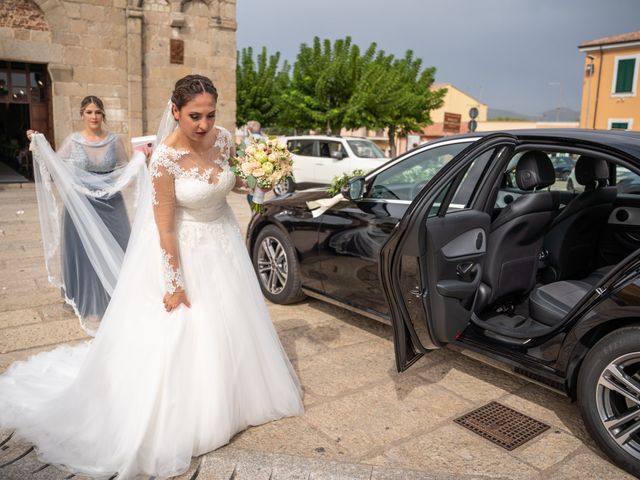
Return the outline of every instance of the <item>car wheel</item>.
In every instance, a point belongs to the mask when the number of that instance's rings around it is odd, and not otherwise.
[[[260,231],[255,243],[252,256],[254,267],[258,275],[260,285],[264,295],[269,301],[279,304],[288,304],[297,302],[305,298],[302,288],[301,276],[297,256],[288,235],[274,225],[269,225]]]
[[[282,181],[275,185],[274,189],[274,193],[278,196],[284,195],[288,193],[292,193],[295,189],[295,185],[292,179],[288,178],[282,180]]]
[[[636,476],[640,476],[640,326],[632,326],[619,329],[605,336],[591,348],[580,369],[578,381],[578,399],[583,419],[589,432],[604,452],[619,466]]]
[[[566,187],[567,191],[574,193],[575,193],[575,190],[572,179],[570,177],[567,182]]]

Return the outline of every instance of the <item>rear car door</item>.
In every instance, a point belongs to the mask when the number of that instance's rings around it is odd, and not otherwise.
[[[390,307],[397,367],[399,371],[405,370],[425,353],[452,341],[465,329],[470,319],[477,291],[481,281],[491,217],[486,211],[487,199],[495,185],[503,160],[517,143],[517,138],[507,134],[495,134],[478,141],[473,147],[463,152],[442,169],[412,203],[404,217],[382,248],[380,258],[380,273],[383,290]]]
[[[322,139],[318,141],[318,156],[316,159],[314,173],[316,183],[323,184],[330,184],[334,176],[337,176],[349,170],[348,158],[347,153],[341,142],[336,140],[326,140]]]
[[[287,147],[294,156],[293,159],[294,181],[299,184],[304,183],[313,182],[315,176],[314,171],[316,167],[317,157],[317,141],[310,139],[294,139],[287,140]]]
[[[617,263],[634,251],[640,248],[640,175],[618,164],[615,168],[615,183],[618,193],[613,209],[609,216],[606,228],[602,236],[600,252],[601,258],[600,263],[606,265],[612,265]]]

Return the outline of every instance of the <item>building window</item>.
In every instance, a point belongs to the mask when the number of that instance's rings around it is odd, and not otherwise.
[[[638,60],[640,56],[617,56],[615,59],[615,64],[612,89],[612,95],[621,96],[630,95],[635,96],[636,92],[637,77],[638,71]]]
[[[633,123],[633,119],[608,119],[608,128],[611,130],[631,130]]]

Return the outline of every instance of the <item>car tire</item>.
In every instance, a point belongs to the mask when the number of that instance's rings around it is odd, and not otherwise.
[[[295,184],[293,180],[289,178],[287,178],[276,184],[274,188],[274,192],[276,196],[281,196],[295,191]]]
[[[634,419],[632,412],[637,408],[640,401],[640,332],[640,326],[631,326],[618,329],[602,338],[590,349],[579,371],[577,390],[578,401],[584,422],[592,437],[613,462],[633,475],[640,477],[640,433],[636,430],[626,442],[620,442],[621,433],[631,426],[638,426],[640,419]],[[626,414],[631,414],[631,419],[623,422],[616,426],[604,424],[622,418]],[[629,394],[637,400],[626,398],[621,392]]]
[[[274,225],[268,225],[259,232],[254,245],[252,255],[252,261],[264,296],[270,301],[277,304],[291,304],[302,300],[306,297],[302,290],[301,274],[296,252],[287,234]]]

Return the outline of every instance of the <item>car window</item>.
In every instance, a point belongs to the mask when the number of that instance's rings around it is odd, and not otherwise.
[[[447,210],[449,211],[469,208],[471,203],[472,198],[480,180],[483,176],[487,166],[496,155],[496,148],[487,151],[475,158],[464,174],[463,178],[458,187],[451,201]]]
[[[332,157],[337,152],[341,152],[344,157],[345,152],[340,142],[334,141],[329,141],[319,140],[319,157]]]
[[[486,170],[487,165],[495,158],[496,150],[497,149],[493,148],[484,152],[474,159],[464,172],[460,173],[463,177],[447,208],[447,213],[470,208],[473,197],[478,185]],[[437,215],[448,191],[457,178],[454,178],[440,191],[430,208],[427,218],[433,217]]]
[[[461,142],[452,144],[443,145],[420,151],[395,163],[377,175],[368,191],[367,197],[372,198],[394,199],[411,201],[431,178],[456,155],[472,142]]]
[[[579,155],[573,154],[566,152],[545,152],[551,161],[554,168],[555,182],[548,188],[551,190],[557,190],[561,191],[572,190],[574,181],[572,179],[574,166]],[[514,155],[507,166],[501,194],[498,195],[496,207],[502,209],[505,205],[500,201],[505,195],[512,200],[521,194],[527,193],[517,187],[515,172],[518,161],[525,152],[521,152]]]
[[[620,166],[616,166],[616,186],[619,194],[640,194],[640,175],[637,174],[624,167]]]
[[[295,139],[287,141],[287,147],[289,151],[293,153],[298,155],[309,156],[313,156],[313,140],[299,140]]]
[[[367,140],[357,140],[346,140],[352,150],[356,156],[363,158],[385,158],[385,156],[381,149],[374,142]]]

